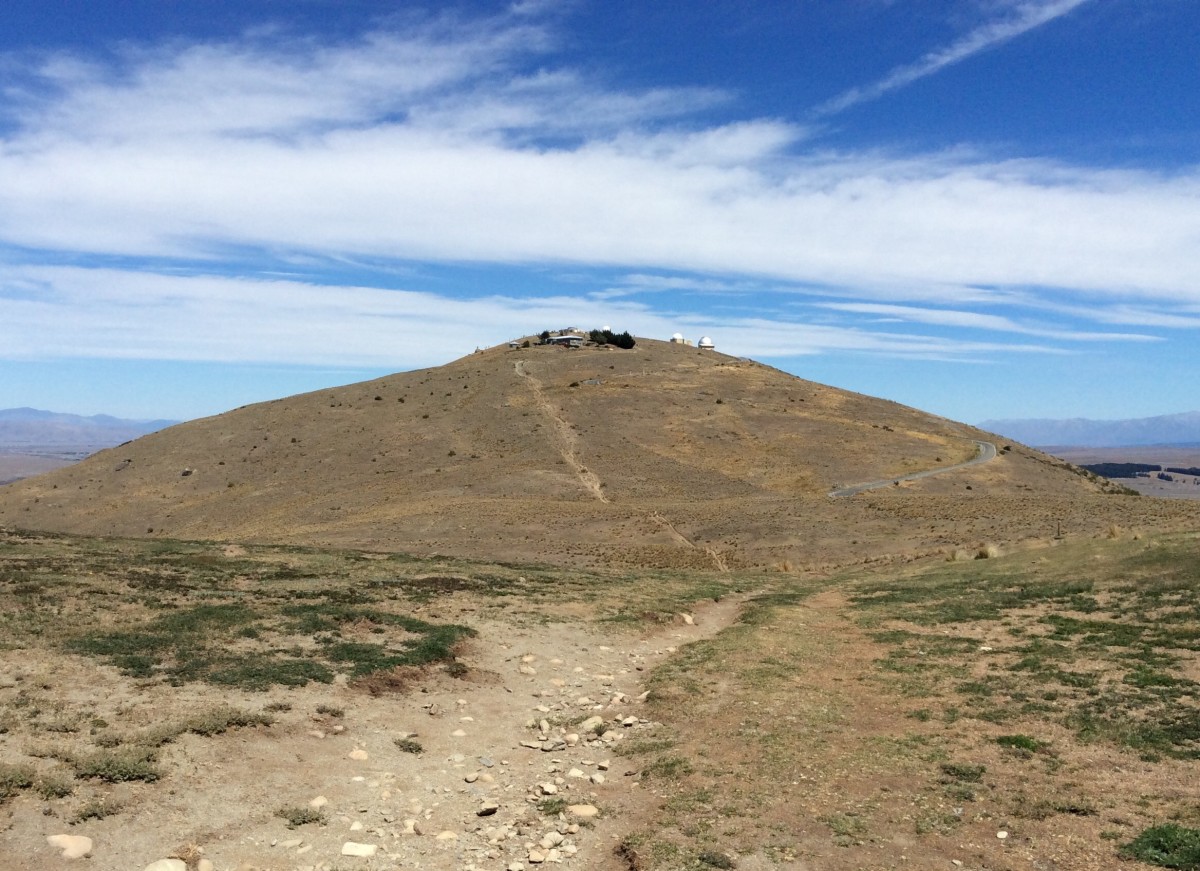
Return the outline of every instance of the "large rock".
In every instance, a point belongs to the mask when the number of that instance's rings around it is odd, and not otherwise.
[[[91,853],[94,844],[90,837],[79,835],[61,834],[57,835],[47,836],[47,841],[50,846],[60,849],[62,857],[66,859],[76,859],[85,857]]]

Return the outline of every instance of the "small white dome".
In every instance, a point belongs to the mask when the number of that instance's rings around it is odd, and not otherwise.
[[[671,342],[676,343],[682,343],[684,339],[683,335],[677,332],[671,336]]]
[[[715,345],[710,337],[704,336],[698,341],[698,347],[703,349],[706,348],[708,349],[715,348]]]

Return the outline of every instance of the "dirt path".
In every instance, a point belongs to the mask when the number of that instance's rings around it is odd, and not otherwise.
[[[836,489],[830,492],[829,497],[841,497],[854,495],[865,491],[887,487],[906,481],[916,480],[950,472],[991,461],[997,456],[997,450],[994,444],[990,442],[975,440],[978,451],[977,457],[962,463],[921,471],[865,483],[856,484]]]
[[[609,502],[603,491],[600,479],[596,474],[587,469],[580,459],[578,440],[569,422],[562,416],[561,412],[546,396],[541,381],[529,372],[523,360],[519,360],[514,363],[514,370],[518,376],[526,380],[534,395],[538,408],[549,420],[553,428],[560,453],[567,465],[571,467],[584,489],[604,504]]]
[[[58,834],[85,835],[95,842],[87,867],[93,871],[135,871],[171,855],[209,859],[216,871],[421,868],[438,869],[500,868],[573,857],[577,868],[602,866],[642,804],[638,787],[619,754],[621,743],[650,728],[641,699],[643,676],[687,642],[714,635],[737,617],[741,600],[728,596],[647,635],[496,613],[483,617],[465,600],[454,619],[472,624],[480,633],[462,659],[471,669],[464,681],[439,674],[422,677],[404,692],[375,695],[343,683],[261,693],[218,693],[206,687],[133,686],[84,660],[26,665],[22,683],[77,689],[104,685],[107,694],[123,694],[127,718],[152,723],[222,700],[250,710],[287,706],[270,728],[244,729],[211,738],[184,736],[166,748],[167,776],[157,783],[117,783],[112,792],[121,812],[71,825],[53,806],[28,790],[6,805],[0,824],[0,867],[13,871],[37,871],[70,866],[45,839]],[[318,808],[327,822],[289,829],[279,810]],[[396,739],[415,741],[421,752],[403,752]],[[438,602],[442,617],[454,609]]]

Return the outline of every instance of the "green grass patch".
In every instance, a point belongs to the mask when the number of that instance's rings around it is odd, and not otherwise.
[[[1183,827],[1173,823],[1169,823],[1146,829],[1140,833],[1130,843],[1123,845],[1120,852],[1122,856],[1166,868],[1193,871],[1200,868],[1200,830]]]
[[[1021,734],[999,735],[995,740],[997,744],[1020,755],[1028,757],[1036,753],[1046,752],[1049,748],[1046,743],[1027,735]]]
[[[914,573],[864,580],[851,589],[860,621],[888,651],[877,662],[892,690],[925,698],[923,710],[955,693],[960,715],[1000,724],[1030,717],[1051,718],[1075,730],[1080,740],[1109,742],[1129,749],[1145,758],[1200,758],[1200,686],[1179,671],[1200,649],[1200,537],[1187,535],[1162,538],[1149,546],[1142,542],[1090,542],[1062,546],[1047,552],[938,566]],[[979,635],[1004,641],[979,642]],[[972,627],[969,638],[958,627]]]
[[[560,814],[565,813],[568,806],[567,800],[561,797],[556,796],[542,799],[538,801],[537,806],[539,812],[547,816],[556,816]]]

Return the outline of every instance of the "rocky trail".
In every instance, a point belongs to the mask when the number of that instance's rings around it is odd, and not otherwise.
[[[346,683],[221,698],[238,705],[276,710],[274,725],[207,738],[184,736],[170,747],[169,774],[156,784],[116,784],[114,797],[122,812],[70,825],[53,806],[28,792],[6,806],[0,825],[0,867],[18,871],[84,866],[95,871],[328,871],[335,869],[527,869],[539,867],[616,868],[612,849],[633,826],[643,802],[637,758],[620,756],[621,745],[654,726],[643,717],[644,679],[652,668],[688,642],[713,635],[736,619],[742,601],[729,596],[645,634],[575,622],[539,622],[497,615],[477,619],[455,614],[480,632],[461,658],[471,669],[465,680],[426,675],[401,692]],[[212,691],[159,687],[138,689],[142,706],[177,704],[193,691],[199,705]],[[21,675],[22,680],[47,685],[84,677],[46,663]]]

